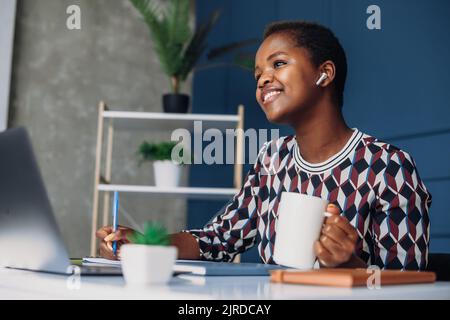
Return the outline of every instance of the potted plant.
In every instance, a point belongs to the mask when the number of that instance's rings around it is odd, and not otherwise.
[[[122,270],[126,283],[132,285],[166,284],[172,276],[174,264],[177,258],[177,248],[170,245],[169,236],[165,228],[157,223],[145,223],[143,233],[135,232],[129,237],[130,243],[124,244],[121,248],[121,260]]]
[[[155,180],[155,185],[159,187],[176,187],[180,185],[181,166],[184,162],[181,160],[177,162],[172,159],[172,152],[177,143],[172,141],[156,143],[151,144],[145,141],[139,146],[137,153],[139,157],[139,165],[146,161],[153,161],[153,165]],[[185,149],[181,149],[179,156],[182,158],[185,151]]]
[[[189,26],[189,0],[170,0],[167,10],[161,10],[154,1],[148,0],[130,0],[135,7],[141,14],[148,27],[149,27],[154,46],[155,51],[163,70],[169,77],[172,90],[170,94],[163,95],[163,107],[165,112],[187,113],[189,105],[189,96],[185,94],[180,94],[180,88],[206,48],[206,40],[208,35],[220,16],[220,12],[217,10],[211,13],[206,22],[200,25],[194,33]]]

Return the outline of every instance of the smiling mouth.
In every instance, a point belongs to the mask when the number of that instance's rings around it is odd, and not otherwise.
[[[264,95],[263,97],[263,101],[261,101],[265,104],[269,104],[268,103],[272,102],[278,98],[281,93],[280,89],[275,91],[271,91]]]

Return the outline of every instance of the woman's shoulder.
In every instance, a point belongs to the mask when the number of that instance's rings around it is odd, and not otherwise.
[[[378,158],[382,160],[388,164],[387,162],[392,161],[396,162],[400,164],[402,163],[409,162],[411,166],[415,166],[412,158],[410,154],[406,151],[387,141],[375,137],[364,132],[361,139],[361,144],[356,148],[366,148],[366,152],[372,157]]]

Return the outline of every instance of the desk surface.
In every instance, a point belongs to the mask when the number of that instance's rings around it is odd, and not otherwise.
[[[76,283],[69,276],[48,274],[6,269],[0,269],[0,299],[152,299],[171,300],[224,299],[228,300],[247,299],[281,299],[285,300],[292,299],[428,299],[450,299],[450,282],[438,282],[431,284],[392,286],[384,286],[380,289],[357,288],[356,289],[281,284],[271,283],[268,277],[201,277],[190,280],[174,277],[167,286],[135,287],[126,286],[122,277],[91,276],[81,276],[80,289],[72,289]]]

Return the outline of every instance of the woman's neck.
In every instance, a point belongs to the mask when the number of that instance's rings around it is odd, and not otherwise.
[[[294,128],[296,132],[297,142],[300,148],[301,155],[307,162],[314,163],[319,163],[328,159],[340,151],[345,145],[354,132],[347,126],[340,110],[337,106],[329,104],[323,104],[311,109],[315,110],[295,124]]]

